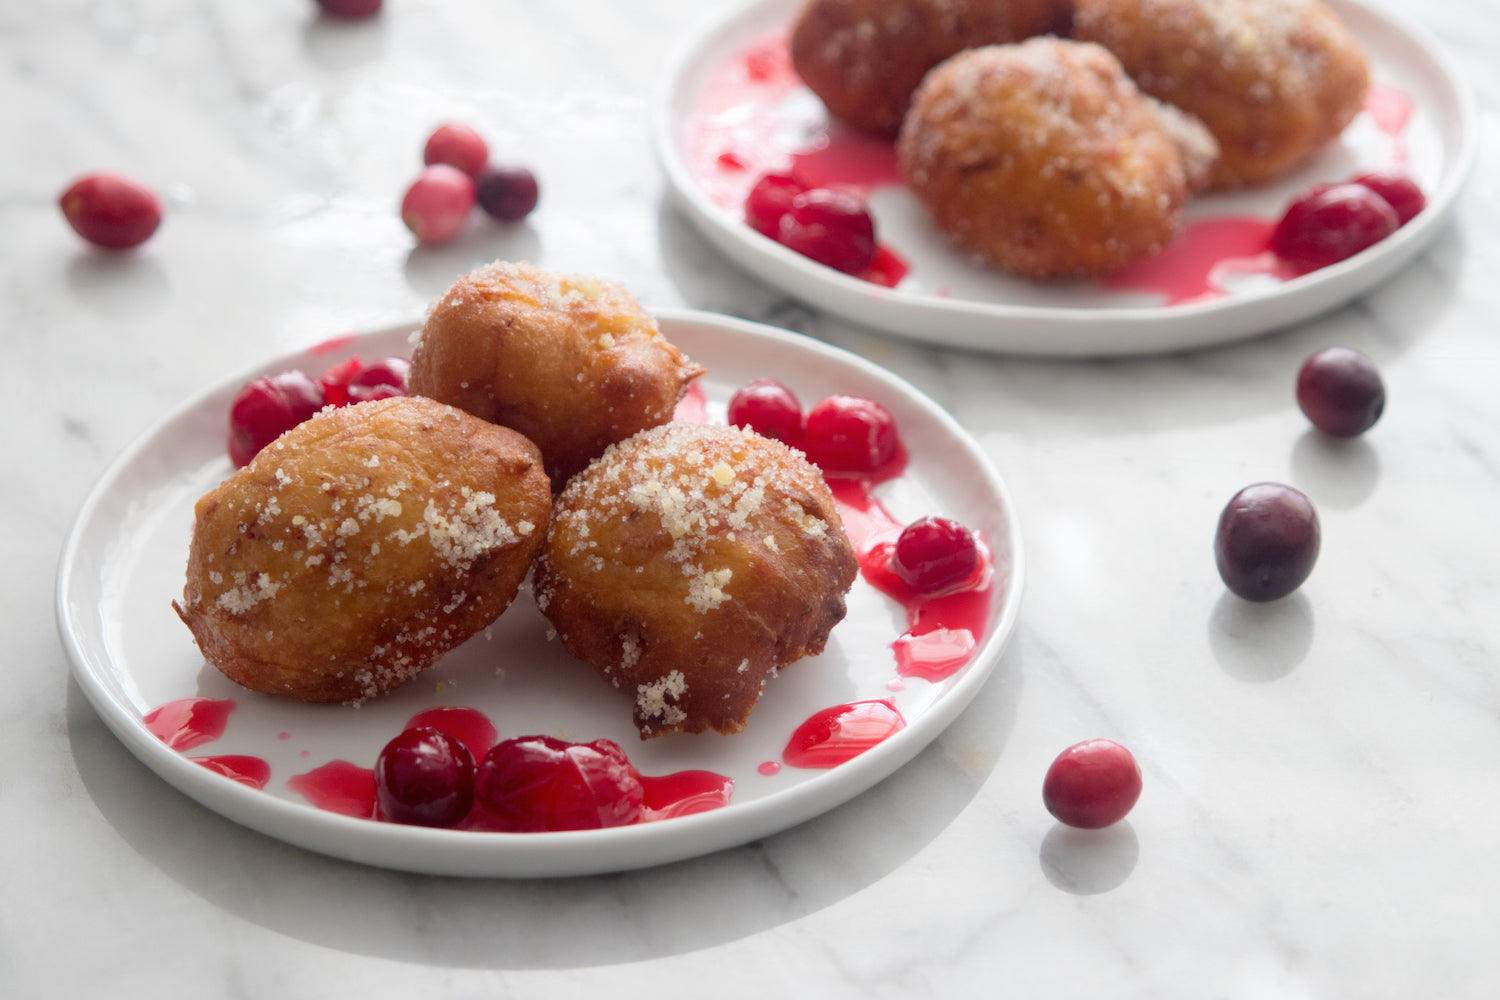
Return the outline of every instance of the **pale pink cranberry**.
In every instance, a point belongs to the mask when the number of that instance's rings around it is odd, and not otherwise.
[[[794,196],[788,210],[780,219],[776,238],[779,242],[805,257],[844,273],[857,276],[867,270],[874,261],[877,247],[873,220],[863,199],[849,192],[835,189],[810,189]]]
[[[489,153],[487,143],[477,130],[463,123],[444,123],[434,130],[425,143],[423,154],[424,163],[429,166],[440,164],[446,164],[474,177],[487,165]]]
[[[259,451],[281,435],[317,413],[327,403],[319,385],[302,371],[290,370],[255,379],[240,390],[231,404],[229,416],[230,434],[228,450],[231,460],[237,468],[249,463]]]
[[[420,727],[405,730],[387,743],[378,757],[374,770],[377,802],[382,818],[395,823],[433,827],[452,827],[467,816],[473,804],[475,767],[472,755],[461,741],[438,729]]]
[[[943,517],[926,517],[914,522],[906,527],[896,541],[892,555],[892,568],[898,577],[915,591],[925,596],[934,596],[960,589],[973,580],[980,564],[978,545],[972,533],[960,523]]]
[[[867,398],[849,395],[834,395],[823,400],[808,410],[803,427],[802,449],[808,458],[826,474],[858,477],[877,474],[897,458],[900,451],[900,441],[894,418],[884,406]]]
[[[1278,256],[1304,273],[1340,262],[1381,241],[1399,228],[1397,213],[1384,198],[1363,184],[1347,183],[1315,188],[1289,206],[1272,233],[1271,248]]]
[[[795,447],[801,441],[803,430],[803,416],[800,402],[790,390],[774,379],[761,379],[750,382],[735,392],[728,403],[727,420],[731,425],[749,428],[762,436],[778,440]]]
[[[806,186],[790,175],[778,174],[767,174],[760,178],[748,193],[745,204],[746,221],[758,232],[774,240],[778,238],[781,220],[791,208],[793,198],[807,190]]]
[[[157,230],[163,215],[162,206],[156,194],[144,185],[121,175],[101,172],[86,175],[73,182],[59,197],[59,204],[66,219],[77,234],[94,245],[109,249],[127,249],[141,244]]]
[[[1133,756],[1124,746],[1106,739],[1095,739],[1076,744],[1063,751],[1053,762],[1045,775],[1042,794],[1045,807],[1061,824],[1084,829],[1097,829],[1109,826],[1124,818],[1136,804],[1142,791],[1142,774]]]
[[[381,10],[383,0],[316,0],[319,6],[327,13],[332,16],[349,19],[363,18],[373,16]]]
[[[536,208],[539,201],[539,185],[535,174],[525,166],[497,165],[480,171],[476,177],[478,203],[484,212],[499,221],[514,222],[525,218]]]
[[[446,164],[436,164],[425,168],[407,191],[401,205],[402,220],[422,245],[436,245],[449,242],[462,231],[476,202],[476,189],[473,179],[461,170]]]
[[[1417,215],[1426,206],[1426,197],[1420,187],[1409,175],[1392,170],[1366,172],[1354,178],[1354,182],[1369,188],[1382,197],[1395,210],[1399,225],[1404,225]]]
[[[488,752],[477,770],[475,794],[478,805],[497,828],[518,833],[594,829],[627,825],[640,821],[644,814],[644,791],[639,775],[618,745],[605,739],[586,744],[569,743],[553,737],[537,735],[502,741]]]

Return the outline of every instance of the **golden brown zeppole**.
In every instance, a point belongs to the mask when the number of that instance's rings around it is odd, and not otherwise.
[[[899,161],[909,188],[955,245],[1002,270],[1035,279],[1100,275],[1160,250],[1178,233],[1185,202],[1204,184],[1218,148],[1201,123],[1142,94],[1123,71],[1118,60],[1097,44],[1039,37],[1018,44],[987,46],[957,54],[932,70],[916,92],[897,143]]]
[[[525,263],[495,262],[459,278],[432,306],[414,345],[408,383],[411,392],[454,405],[488,421],[516,429],[537,444],[556,489],[613,443],[668,421],[692,380],[704,371],[664,337],[653,318],[620,286],[600,279],[553,273]]]
[[[513,600],[546,536],[552,496],[537,447],[521,435],[430,399],[398,397],[325,410],[283,435],[197,502],[183,598],[173,604],[209,662],[235,682],[254,690],[314,702],[359,702],[402,685],[492,622]]]
[[[1075,37],[1099,43],[1116,55],[1141,89],[1200,118],[1216,138],[1222,151],[1213,173],[1213,187],[1224,189],[1257,185],[1282,176],[1342,132],[1363,106],[1369,84],[1369,64],[1358,40],[1327,6],[1317,0],[1076,0]]]
[[[857,562],[824,478],[798,451],[747,430],[719,425],[675,423],[642,432],[612,448],[571,481],[559,497],[533,585],[537,601],[568,652],[587,662],[633,701],[635,722],[643,739],[670,733],[741,731],[769,676],[798,658],[822,652],[831,629],[845,616],[845,597],[856,576]]]
[[[915,88],[930,68],[963,49],[1022,40],[1040,34],[1065,33],[1070,25],[1073,0],[809,0],[797,14],[789,41],[794,70],[834,116],[861,130],[891,136],[897,134]]]

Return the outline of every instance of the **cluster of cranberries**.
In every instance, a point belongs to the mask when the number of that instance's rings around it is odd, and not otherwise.
[[[476,205],[486,214],[499,221],[514,222],[526,218],[535,208],[539,199],[539,186],[533,171],[523,166],[490,164],[488,144],[476,129],[462,123],[443,123],[430,134],[423,149],[424,169],[406,190],[401,203],[401,219],[423,245],[439,245],[453,240],[463,229]]]
[[[1364,173],[1344,182],[1316,186],[1292,202],[1272,231],[1271,250],[1302,274],[1340,262],[1388,237],[1424,209],[1427,200],[1421,189],[1408,175],[1391,171]]]
[[[839,394],[827,397],[804,412],[801,403],[791,391],[773,379],[761,379],[741,387],[730,399],[727,415],[730,424],[745,427],[802,451],[826,476],[864,478],[881,476],[899,461],[903,452],[894,417],[883,405],[865,397]]]
[[[581,745],[546,736],[528,736],[499,742],[477,761],[463,742],[437,728],[420,727],[403,730],[382,749],[374,770],[379,815],[389,822],[434,827],[456,827],[477,811],[475,826],[506,832],[550,832],[605,828],[633,824],[644,818],[644,790],[640,775],[617,744],[604,739]]]
[[[842,189],[810,187],[788,174],[768,174],[758,179],[745,200],[746,221],[755,230],[809,259],[849,275],[862,276],[876,262],[877,244],[874,222],[866,202],[859,196]]]
[[[229,456],[236,467],[247,465],[262,448],[327,406],[342,406],[365,401],[407,394],[406,381],[409,364],[404,358],[392,357],[368,364],[353,356],[315,378],[296,368],[254,379],[241,388],[232,401],[229,414]]]

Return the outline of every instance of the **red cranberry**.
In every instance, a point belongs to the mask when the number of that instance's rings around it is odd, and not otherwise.
[[[406,358],[390,357],[361,368],[347,383],[347,391],[350,403],[354,403],[393,396],[403,396],[407,394],[407,377],[410,365]]]
[[[966,527],[949,519],[938,517],[925,517],[905,527],[895,544],[892,556],[892,567],[898,577],[914,590],[926,596],[934,596],[961,588],[973,579],[979,567],[980,559],[976,539]]]
[[[390,822],[433,827],[451,827],[467,816],[473,804],[475,765],[471,754],[461,741],[438,729],[422,727],[405,730],[387,743],[378,758],[374,769],[377,800],[381,815]]]
[[[1124,818],[1138,801],[1142,788],[1142,774],[1132,754],[1118,743],[1105,739],[1094,739],[1076,744],[1063,751],[1050,766],[1044,778],[1042,795],[1045,807],[1061,824],[1084,829],[1097,829],[1109,826]]]
[[[1341,347],[1330,347],[1316,352],[1305,360],[1299,371],[1296,383],[1296,400],[1307,418],[1321,431],[1336,437],[1353,437],[1363,433],[1375,424],[1383,413],[1386,392],[1380,375],[1372,360],[1358,351]]]
[[[436,164],[425,168],[407,191],[401,205],[402,220],[424,246],[449,242],[462,230],[476,202],[476,190],[474,180],[459,169],[446,164]]]
[[[83,239],[103,248],[124,249],[139,245],[149,238],[159,226],[163,213],[161,203],[153,191],[134,180],[112,173],[93,173],[76,180],[59,197],[60,208],[71,226]]]
[[[539,201],[539,185],[536,177],[530,169],[520,166],[494,166],[482,170],[476,177],[478,203],[484,212],[499,221],[512,222],[524,219],[535,209]]]
[[[876,247],[874,223],[864,201],[852,193],[834,189],[811,189],[795,196],[788,211],[781,217],[776,238],[785,246],[817,262],[847,274],[860,275],[869,268],[875,259]]]
[[[488,751],[476,774],[476,798],[481,808],[502,829],[518,832],[580,830],[619,826],[638,822],[643,816],[644,791],[638,774],[619,746],[605,739],[586,744],[573,744],[548,736],[531,736],[503,741]]]
[[[356,356],[348,359],[325,370],[318,378],[318,383],[327,405],[342,406],[349,404],[349,383],[364,367],[363,362]]]
[[[379,12],[382,7],[383,0],[317,0],[318,5],[327,13],[332,16],[352,19],[369,17]]]
[[[809,460],[820,467],[825,474],[862,476],[876,474],[895,459],[901,449],[894,418],[885,407],[868,398],[846,395],[835,395],[821,401],[809,410],[804,421],[802,447]]]
[[[1328,266],[1348,258],[1384,239],[1400,227],[1395,210],[1380,195],[1362,184],[1349,183],[1316,188],[1292,204],[1272,232],[1271,247],[1279,257],[1305,272]]]
[[[318,412],[327,403],[321,389],[309,376],[299,370],[289,370],[274,375],[257,378],[242,388],[231,404],[229,417],[230,425],[229,455],[236,468],[249,463],[259,451],[278,437]]]
[[[803,423],[801,404],[791,391],[774,379],[761,379],[750,382],[735,392],[728,403],[727,420],[732,425],[748,428],[765,437],[776,439],[793,446],[797,446],[802,437]]]
[[[447,164],[474,178],[487,165],[489,153],[487,145],[481,134],[468,125],[460,123],[444,123],[433,131],[424,145],[423,160],[426,165]]]
[[[746,220],[755,230],[772,239],[777,239],[782,218],[790,210],[793,198],[807,190],[806,186],[791,176],[780,174],[768,174],[761,177],[751,189],[745,201]]]
[[[1387,170],[1366,173],[1354,178],[1354,182],[1374,191],[1391,206],[1397,217],[1399,225],[1404,225],[1417,215],[1426,205],[1425,194],[1412,178],[1403,173]]]
[[[1247,600],[1259,602],[1273,601],[1294,592],[1309,577],[1320,550],[1320,528],[1316,511],[1308,497],[1292,487],[1276,483],[1256,483],[1238,492],[1222,510],[1215,537],[1215,560],[1224,583],[1234,593]]]

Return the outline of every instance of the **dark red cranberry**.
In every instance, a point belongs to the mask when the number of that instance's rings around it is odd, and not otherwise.
[[[933,596],[960,589],[974,578],[980,563],[977,541],[966,527],[952,520],[939,517],[926,517],[912,523],[904,529],[894,545],[892,556],[892,567],[898,577],[919,594]]]
[[[1315,353],[1305,360],[1299,371],[1296,383],[1296,399],[1302,411],[1318,430],[1337,437],[1353,437],[1363,433],[1375,424],[1383,413],[1385,398],[1383,381],[1374,363],[1364,354],[1345,347],[1329,347]]]
[[[88,242],[107,249],[127,249],[141,244],[157,230],[163,215],[161,203],[153,191],[134,180],[113,173],[92,173],[76,180],[59,196],[59,205],[70,226]]]
[[[1426,205],[1426,195],[1411,177],[1401,172],[1387,170],[1365,173],[1354,178],[1354,182],[1370,189],[1382,197],[1395,211],[1399,225],[1404,225],[1417,215]]]
[[[1142,774],[1132,754],[1118,743],[1105,739],[1095,739],[1078,743],[1064,750],[1053,762],[1045,775],[1042,794],[1045,807],[1061,824],[1084,829],[1097,829],[1109,826],[1123,819],[1137,803],[1142,790]]]
[[[756,231],[774,240],[778,238],[781,219],[790,209],[793,198],[807,190],[806,186],[791,176],[782,174],[767,174],[760,178],[748,193],[745,204],[746,220]]]
[[[382,8],[383,0],[316,0],[319,6],[327,13],[332,16],[351,19],[370,17],[379,12]]]
[[[1379,194],[1362,184],[1348,183],[1316,188],[1296,201],[1289,207],[1272,232],[1271,247],[1278,256],[1304,272],[1328,266],[1348,258],[1384,239],[1400,227],[1395,210]]]
[[[441,163],[426,167],[405,193],[401,205],[401,219],[423,245],[435,245],[449,242],[461,232],[476,202],[477,195],[474,179],[456,167]]]
[[[867,398],[849,395],[835,395],[822,400],[808,411],[804,422],[802,448],[809,460],[820,467],[826,475],[868,476],[878,473],[898,456],[900,443],[894,418],[884,406]]]
[[[796,447],[802,438],[803,420],[801,404],[791,391],[775,379],[761,379],[750,382],[735,392],[728,403],[727,420],[732,425],[748,428],[765,437],[776,439]]]
[[[423,159],[425,165],[446,164],[474,177],[487,165],[489,153],[486,142],[478,131],[466,124],[451,122],[440,125],[430,134],[424,146]]]
[[[1243,489],[1230,500],[1219,517],[1215,541],[1215,556],[1219,572],[1228,589],[1244,599],[1258,602],[1273,601],[1294,592],[1310,576],[1320,550],[1320,527],[1315,508],[1307,496],[1292,487],[1277,483],[1257,483]]]
[[[849,192],[835,189],[811,189],[795,196],[788,211],[781,217],[776,238],[780,243],[810,259],[847,274],[860,275],[870,267],[877,255],[874,222],[863,199]]]
[[[377,800],[381,817],[392,822],[433,827],[451,827],[467,816],[473,804],[475,767],[472,755],[462,742],[439,729],[423,727],[405,730],[387,743],[378,758],[374,769]]]
[[[257,378],[242,388],[231,404],[229,418],[230,426],[229,455],[236,468],[249,463],[259,451],[278,437],[318,412],[326,403],[322,390],[309,376],[299,370],[289,370],[274,375]]]
[[[644,793],[640,777],[619,746],[606,739],[580,745],[541,735],[503,741],[490,750],[479,766],[476,777],[476,801],[497,827],[514,832],[537,832],[594,829],[632,824],[643,818]]]
[[[524,166],[498,165],[481,170],[476,177],[478,203],[484,212],[499,221],[512,222],[522,220],[534,211],[539,201],[539,185],[535,174]]]

